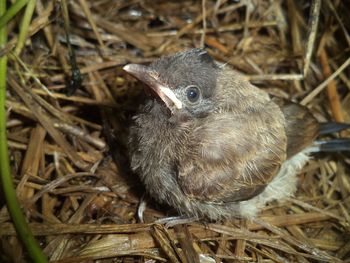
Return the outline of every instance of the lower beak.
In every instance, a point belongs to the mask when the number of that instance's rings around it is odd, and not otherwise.
[[[173,91],[167,86],[161,83],[158,78],[157,73],[146,66],[137,64],[129,64],[125,66],[124,65],[123,69],[145,84],[155,92],[160,99],[164,102],[167,107],[172,113],[176,110],[182,109],[182,102],[178,99]]]

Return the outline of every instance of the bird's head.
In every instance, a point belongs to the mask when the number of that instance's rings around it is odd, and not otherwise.
[[[184,121],[194,118],[199,118],[205,116],[214,109],[214,104],[213,99],[215,91],[217,79],[220,68],[210,55],[204,49],[192,49],[190,50],[163,57],[155,61],[148,66],[136,64],[128,64],[123,69],[147,85],[155,96],[159,98],[161,103],[165,105],[169,113],[169,118]]]

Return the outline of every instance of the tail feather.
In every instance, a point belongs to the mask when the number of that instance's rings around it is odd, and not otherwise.
[[[331,152],[350,151],[350,138],[342,138],[338,139],[334,139],[325,141],[316,141],[314,142],[314,146],[312,147],[312,151],[319,152]]]
[[[329,134],[341,131],[346,129],[350,129],[350,124],[346,123],[328,122],[324,122],[326,123],[320,123],[319,126],[319,134],[322,135]]]

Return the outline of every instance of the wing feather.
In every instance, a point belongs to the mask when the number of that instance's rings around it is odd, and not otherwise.
[[[178,181],[184,193],[191,198],[209,202],[232,202],[246,200],[262,192],[267,184],[277,173],[286,155],[286,138],[284,130],[284,120],[283,115],[278,106],[271,102],[266,107],[259,115],[255,112],[240,114],[227,113],[213,114],[209,118],[204,119],[192,135],[192,141],[199,142],[191,147],[196,154],[186,155],[179,161],[178,174]],[[269,113],[273,110],[273,118]]]
[[[319,133],[319,124],[315,117],[311,113],[307,107],[292,102],[279,99],[275,98],[274,101],[278,103],[284,115],[286,122],[287,148],[287,158],[289,158],[311,145]]]

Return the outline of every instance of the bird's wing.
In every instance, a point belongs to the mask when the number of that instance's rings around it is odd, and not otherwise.
[[[193,133],[189,143],[193,143],[192,150],[178,162],[178,181],[184,193],[190,198],[210,202],[233,202],[249,199],[263,191],[265,187],[277,173],[286,156],[286,138],[284,130],[284,117],[276,104],[273,108],[278,112],[273,112],[273,117],[266,111],[258,114],[254,112],[241,114],[223,113],[212,116],[201,123]]]
[[[277,98],[274,98],[274,103],[278,104],[284,115],[286,122],[287,148],[287,158],[289,158],[311,145],[317,136],[319,132],[319,123],[311,113],[307,107],[288,101]]]

